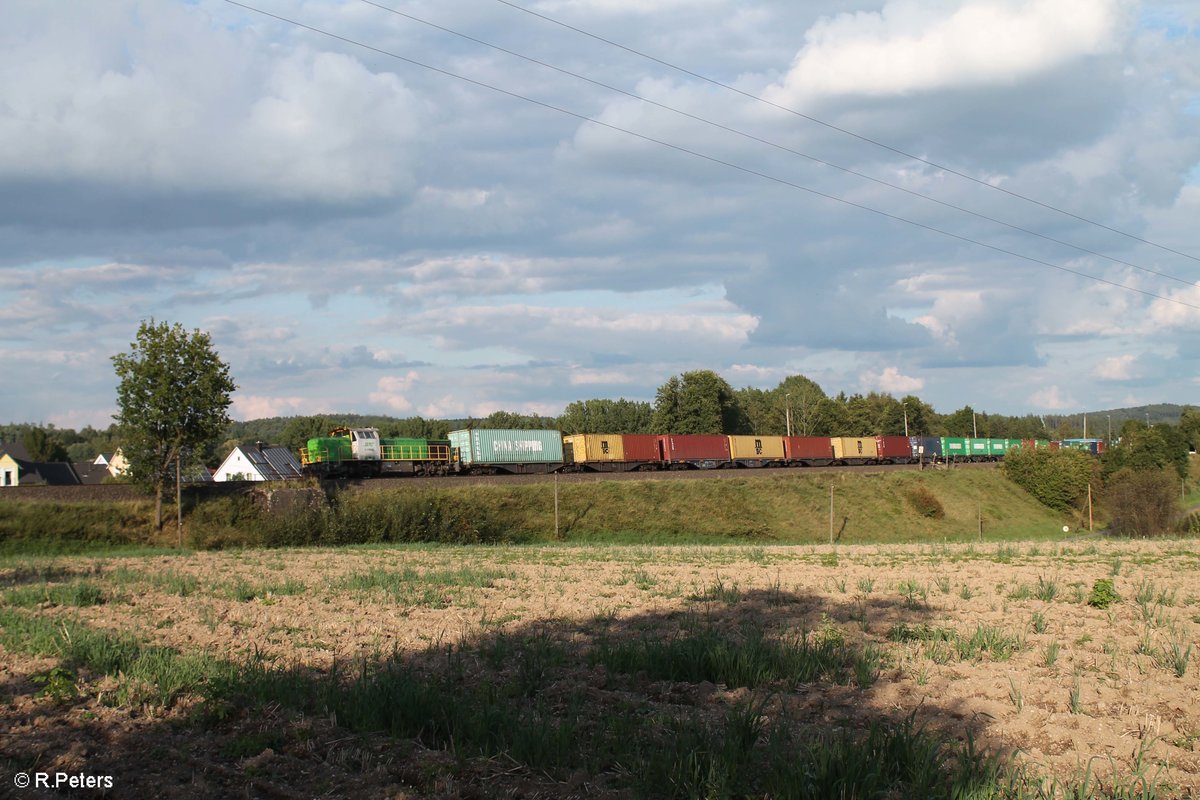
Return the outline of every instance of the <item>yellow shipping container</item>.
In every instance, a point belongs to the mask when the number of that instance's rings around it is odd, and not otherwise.
[[[730,446],[731,460],[783,460],[785,456],[783,438],[776,436],[766,436],[762,437],[741,435],[728,436]]]
[[[602,461],[607,462],[621,462],[625,460],[622,435],[616,434],[577,434],[564,437],[564,441],[572,447],[574,463],[582,463]]]
[[[833,437],[831,441],[834,452],[834,457],[839,460],[868,459],[875,460],[878,456],[878,450],[875,438]]]

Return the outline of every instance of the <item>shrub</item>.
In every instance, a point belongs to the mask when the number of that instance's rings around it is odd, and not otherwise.
[[[941,502],[924,483],[917,483],[905,492],[905,496],[912,507],[922,516],[933,519],[944,519],[945,511]]]
[[[1010,452],[1004,458],[1004,471],[1007,477],[1016,483],[1045,505],[1060,511],[1067,511],[1080,505],[1087,495],[1088,487],[1098,468],[1093,456],[1083,451],[1072,449],[1047,450],[1022,448]]]
[[[1115,472],[1109,479],[1105,494],[1105,504],[1110,516],[1112,532],[1117,535],[1146,537],[1166,534],[1173,529],[1179,514],[1178,497],[1178,479],[1170,469],[1136,471],[1126,468]]]

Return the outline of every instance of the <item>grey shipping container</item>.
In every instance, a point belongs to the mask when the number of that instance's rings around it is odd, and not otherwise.
[[[561,463],[564,459],[562,435],[558,430],[469,429],[449,432],[450,447],[458,449],[461,463],[465,465],[480,464],[504,464]]]

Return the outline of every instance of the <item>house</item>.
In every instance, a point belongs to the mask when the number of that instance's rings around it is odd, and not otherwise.
[[[82,481],[70,463],[63,462],[35,462],[29,459],[28,454],[24,447],[15,443],[0,443],[0,488],[9,487],[39,485],[79,485]]]
[[[20,482],[20,475],[21,471],[20,462],[7,452],[0,452],[0,488],[7,487],[18,486]]]
[[[296,479],[302,477],[301,466],[295,454],[281,446],[268,446],[261,443],[249,446],[235,447],[229,454],[213,476],[214,481],[246,480],[251,481],[275,481]]]
[[[119,448],[112,454],[105,456],[105,462],[109,473],[114,477],[118,477],[126,473],[129,467],[129,463],[123,453],[122,449]]]

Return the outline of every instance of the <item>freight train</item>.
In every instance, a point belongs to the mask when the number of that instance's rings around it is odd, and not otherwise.
[[[326,437],[310,438],[299,454],[303,469],[310,474],[332,476],[490,474],[541,474],[563,471],[616,472],[646,470],[842,466],[999,460],[1012,448],[1069,446],[1103,452],[1103,442],[1096,440],[1069,440],[1063,443],[1028,439],[881,436],[861,437],[822,437],[719,435],[587,434],[565,435],[556,430],[470,429],[451,431],[446,440],[381,437],[377,428],[338,428]]]

